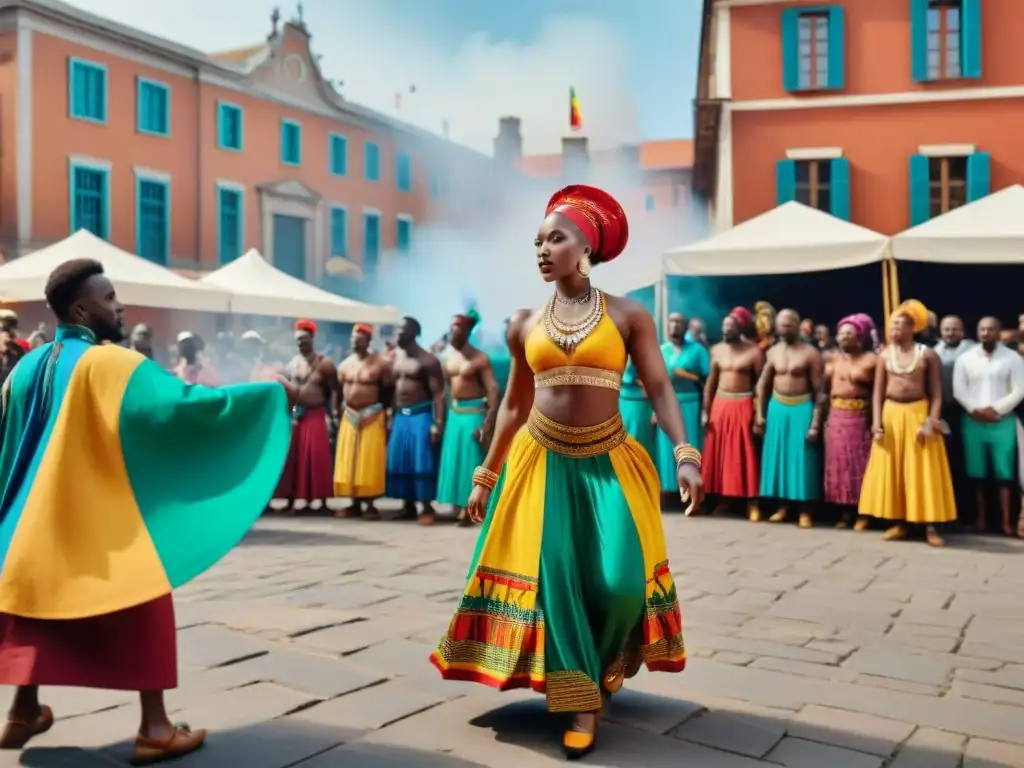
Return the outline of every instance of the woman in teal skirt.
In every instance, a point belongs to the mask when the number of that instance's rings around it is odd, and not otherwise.
[[[703,447],[702,402],[702,383],[710,373],[710,354],[702,344],[686,340],[686,321],[682,314],[674,313],[669,316],[667,329],[669,338],[660,348],[672,382],[684,421],[686,432],[692,445],[700,451]],[[673,442],[660,427],[657,431],[657,444],[654,456],[660,479],[662,495],[674,497],[677,488],[675,459],[673,455]]]
[[[630,360],[624,372],[620,394],[620,409],[624,428],[653,459],[656,446],[653,408],[639,380],[635,364]]]

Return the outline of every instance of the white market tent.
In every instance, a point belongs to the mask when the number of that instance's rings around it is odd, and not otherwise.
[[[896,235],[892,240],[893,257],[898,260],[954,264],[999,264],[1024,263],[1024,186],[1014,185],[967,204]]]
[[[881,261],[886,257],[888,241],[886,236],[843,220],[800,203],[791,201],[763,214],[697,243],[671,249],[664,253],[663,266],[665,275],[714,276],[786,274],[823,271],[854,267]]]
[[[119,299],[125,304],[134,306],[217,312],[228,311],[229,299],[227,293],[212,286],[205,286],[145,259],[122,250],[85,230],[80,230],[63,240],[0,266],[0,297],[7,301],[45,301],[44,290],[48,275],[60,264],[76,258],[92,258],[103,264],[106,274],[114,284]]]
[[[398,310],[390,306],[378,306],[359,302],[325,291],[277,269],[267,262],[256,249],[251,249],[242,256],[214,272],[201,278],[200,283],[222,289],[230,294],[230,311],[241,314],[308,318],[317,320],[349,323],[394,324],[399,320]]]

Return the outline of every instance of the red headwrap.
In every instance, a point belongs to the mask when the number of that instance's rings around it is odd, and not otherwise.
[[[317,326],[315,322],[311,320],[298,320],[294,325],[294,332],[305,332],[315,336],[317,331]]]
[[[14,343],[23,350],[27,352],[31,350],[31,344],[28,339],[23,338],[19,337],[19,338],[14,339]]]
[[[736,306],[729,312],[729,316],[735,319],[743,329],[748,329],[753,324],[753,315],[749,310],[741,306]]]
[[[373,329],[371,325],[362,323],[354,325],[353,332],[357,334],[366,335],[372,337]]]
[[[608,262],[620,255],[625,248],[628,240],[628,222],[622,206],[609,194],[595,187],[584,185],[571,185],[556,192],[549,200],[545,215],[557,212],[569,218],[580,230],[590,245],[597,262]]]

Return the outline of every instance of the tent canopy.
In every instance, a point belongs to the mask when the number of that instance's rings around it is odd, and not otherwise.
[[[76,258],[92,258],[103,264],[105,273],[114,284],[119,298],[123,303],[134,306],[219,312],[227,312],[229,305],[229,295],[222,290],[190,280],[152,262],[122,250],[85,230],[80,230],[63,240],[0,266],[0,297],[9,301],[39,301],[45,299],[44,290],[49,274],[61,264]]]
[[[788,202],[772,210],[700,242],[666,251],[664,255],[664,270],[667,275],[715,276],[789,274],[843,269],[881,261],[886,253],[888,237],[796,202]]]
[[[891,242],[895,259],[923,262],[989,264],[1024,263],[1024,186],[1014,185],[962,206],[896,235]]]
[[[370,305],[345,298],[316,287],[277,269],[267,262],[256,249],[251,249],[242,256],[203,278],[199,282],[226,290],[230,295],[230,307],[232,312],[243,314],[292,317],[305,317],[318,320],[351,323],[390,324],[397,322],[399,314],[395,307]]]

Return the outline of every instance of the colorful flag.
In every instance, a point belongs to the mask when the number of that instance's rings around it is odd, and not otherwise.
[[[574,87],[570,87],[570,128],[574,131],[579,131],[582,127],[582,116],[578,99]]]

